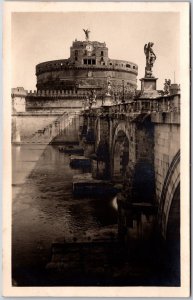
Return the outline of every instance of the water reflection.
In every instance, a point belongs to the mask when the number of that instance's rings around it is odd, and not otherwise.
[[[117,213],[114,204],[114,200],[110,198],[91,199],[87,198],[79,199],[74,199],[72,195],[72,179],[73,175],[83,172],[79,170],[72,170],[69,166],[69,156],[58,151],[57,147],[51,146],[47,146],[45,150],[43,146],[35,145],[26,145],[21,147],[13,146],[13,200],[12,222],[13,226],[12,230],[13,260],[13,273],[17,278],[14,280],[18,281],[22,271],[26,268],[44,265],[50,258],[50,251],[52,242],[57,239],[69,240],[76,236],[80,237],[84,235],[86,230],[96,229],[111,224],[117,223]],[[21,185],[18,191],[19,184]]]
[[[116,195],[112,200],[111,205],[112,203],[112,207],[116,210],[118,210],[117,199]]]

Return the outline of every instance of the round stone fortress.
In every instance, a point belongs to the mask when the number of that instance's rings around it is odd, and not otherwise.
[[[95,41],[90,41],[86,35],[86,41],[74,41],[70,49],[70,58],[45,62],[39,64],[36,66],[37,86],[37,91],[71,91],[79,94],[83,94],[92,89],[95,89],[98,95],[102,94],[106,91],[109,81],[112,88],[112,92],[117,94],[122,93],[124,88],[125,97],[126,94],[135,90],[137,86],[137,81],[138,67],[135,63],[127,61],[111,59],[108,56],[108,48],[106,47],[106,43],[102,43]]]

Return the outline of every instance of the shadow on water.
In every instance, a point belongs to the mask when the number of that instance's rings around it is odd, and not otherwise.
[[[12,234],[12,253],[13,277],[17,284],[38,285],[38,280],[42,280],[37,275],[30,277],[33,272],[41,273],[40,269],[44,270],[46,264],[50,259],[52,242],[59,238],[67,240],[77,236],[84,235],[85,230],[92,229],[96,230],[104,225],[115,224],[117,221],[117,215],[116,211],[111,205],[112,198],[91,199],[91,198],[74,199],[72,193],[72,178],[74,174],[80,174],[83,170],[74,170],[69,167],[69,156],[59,152],[57,147],[53,146],[47,146],[44,151],[39,145],[37,148],[25,145],[20,148],[13,149],[13,163],[14,167],[13,178],[13,191]],[[27,165],[29,161],[33,161],[32,165]]]
[[[74,174],[80,174],[85,171],[69,168],[69,156],[58,151],[58,147],[49,145],[44,149],[37,145],[24,145],[19,149],[13,149],[13,193],[12,230],[12,269],[13,285],[22,286],[134,286],[140,285],[145,286],[158,285],[170,286],[180,285],[176,280],[168,280],[167,269],[162,267],[163,257],[160,261],[159,247],[155,247],[155,243],[144,246],[133,252],[122,245],[117,238],[117,212],[116,197],[102,197],[98,198],[86,197],[79,199],[74,198],[72,194],[72,179]],[[102,242],[97,240],[98,236],[104,236],[108,234],[110,236]],[[91,242],[94,236],[96,241]]]

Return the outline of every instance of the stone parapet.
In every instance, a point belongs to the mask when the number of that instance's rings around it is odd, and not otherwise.
[[[169,122],[180,123],[180,95],[178,94],[176,95],[161,96],[155,99],[145,99],[137,98],[133,100],[127,102],[115,104],[111,104],[111,105],[105,108],[106,113],[113,117],[120,116],[120,114],[127,116],[131,115],[134,116],[137,112],[137,114],[142,113],[147,113],[152,115],[152,122]],[[104,108],[100,107],[92,107],[91,111],[88,112],[97,114],[104,113]]]
[[[172,124],[176,124],[180,125],[180,113],[178,112],[159,112],[155,113],[152,113],[151,116],[151,122],[154,123]]]

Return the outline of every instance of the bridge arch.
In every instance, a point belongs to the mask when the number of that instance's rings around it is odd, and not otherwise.
[[[94,131],[95,133],[95,146],[97,150],[98,147],[101,139],[100,132],[101,130],[100,125],[100,118],[96,118]]]
[[[170,165],[164,181],[163,189],[162,190],[159,208],[159,218],[163,237],[168,240],[171,236],[170,232],[172,227],[174,223],[179,225],[180,223],[180,150],[179,150],[174,157]],[[175,222],[172,221],[175,220]]]
[[[111,162],[112,168],[111,173],[113,178],[117,180],[122,180],[125,174],[127,166],[129,162],[129,133],[126,127],[126,123],[122,122],[121,121],[116,128],[113,139],[112,146],[112,154],[111,152],[112,164]]]
[[[166,235],[166,250],[168,265],[169,266],[168,270],[172,275],[176,283],[180,283],[180,185],[179,183],[177,187],[175,190],[171,204],[168,217]]]

